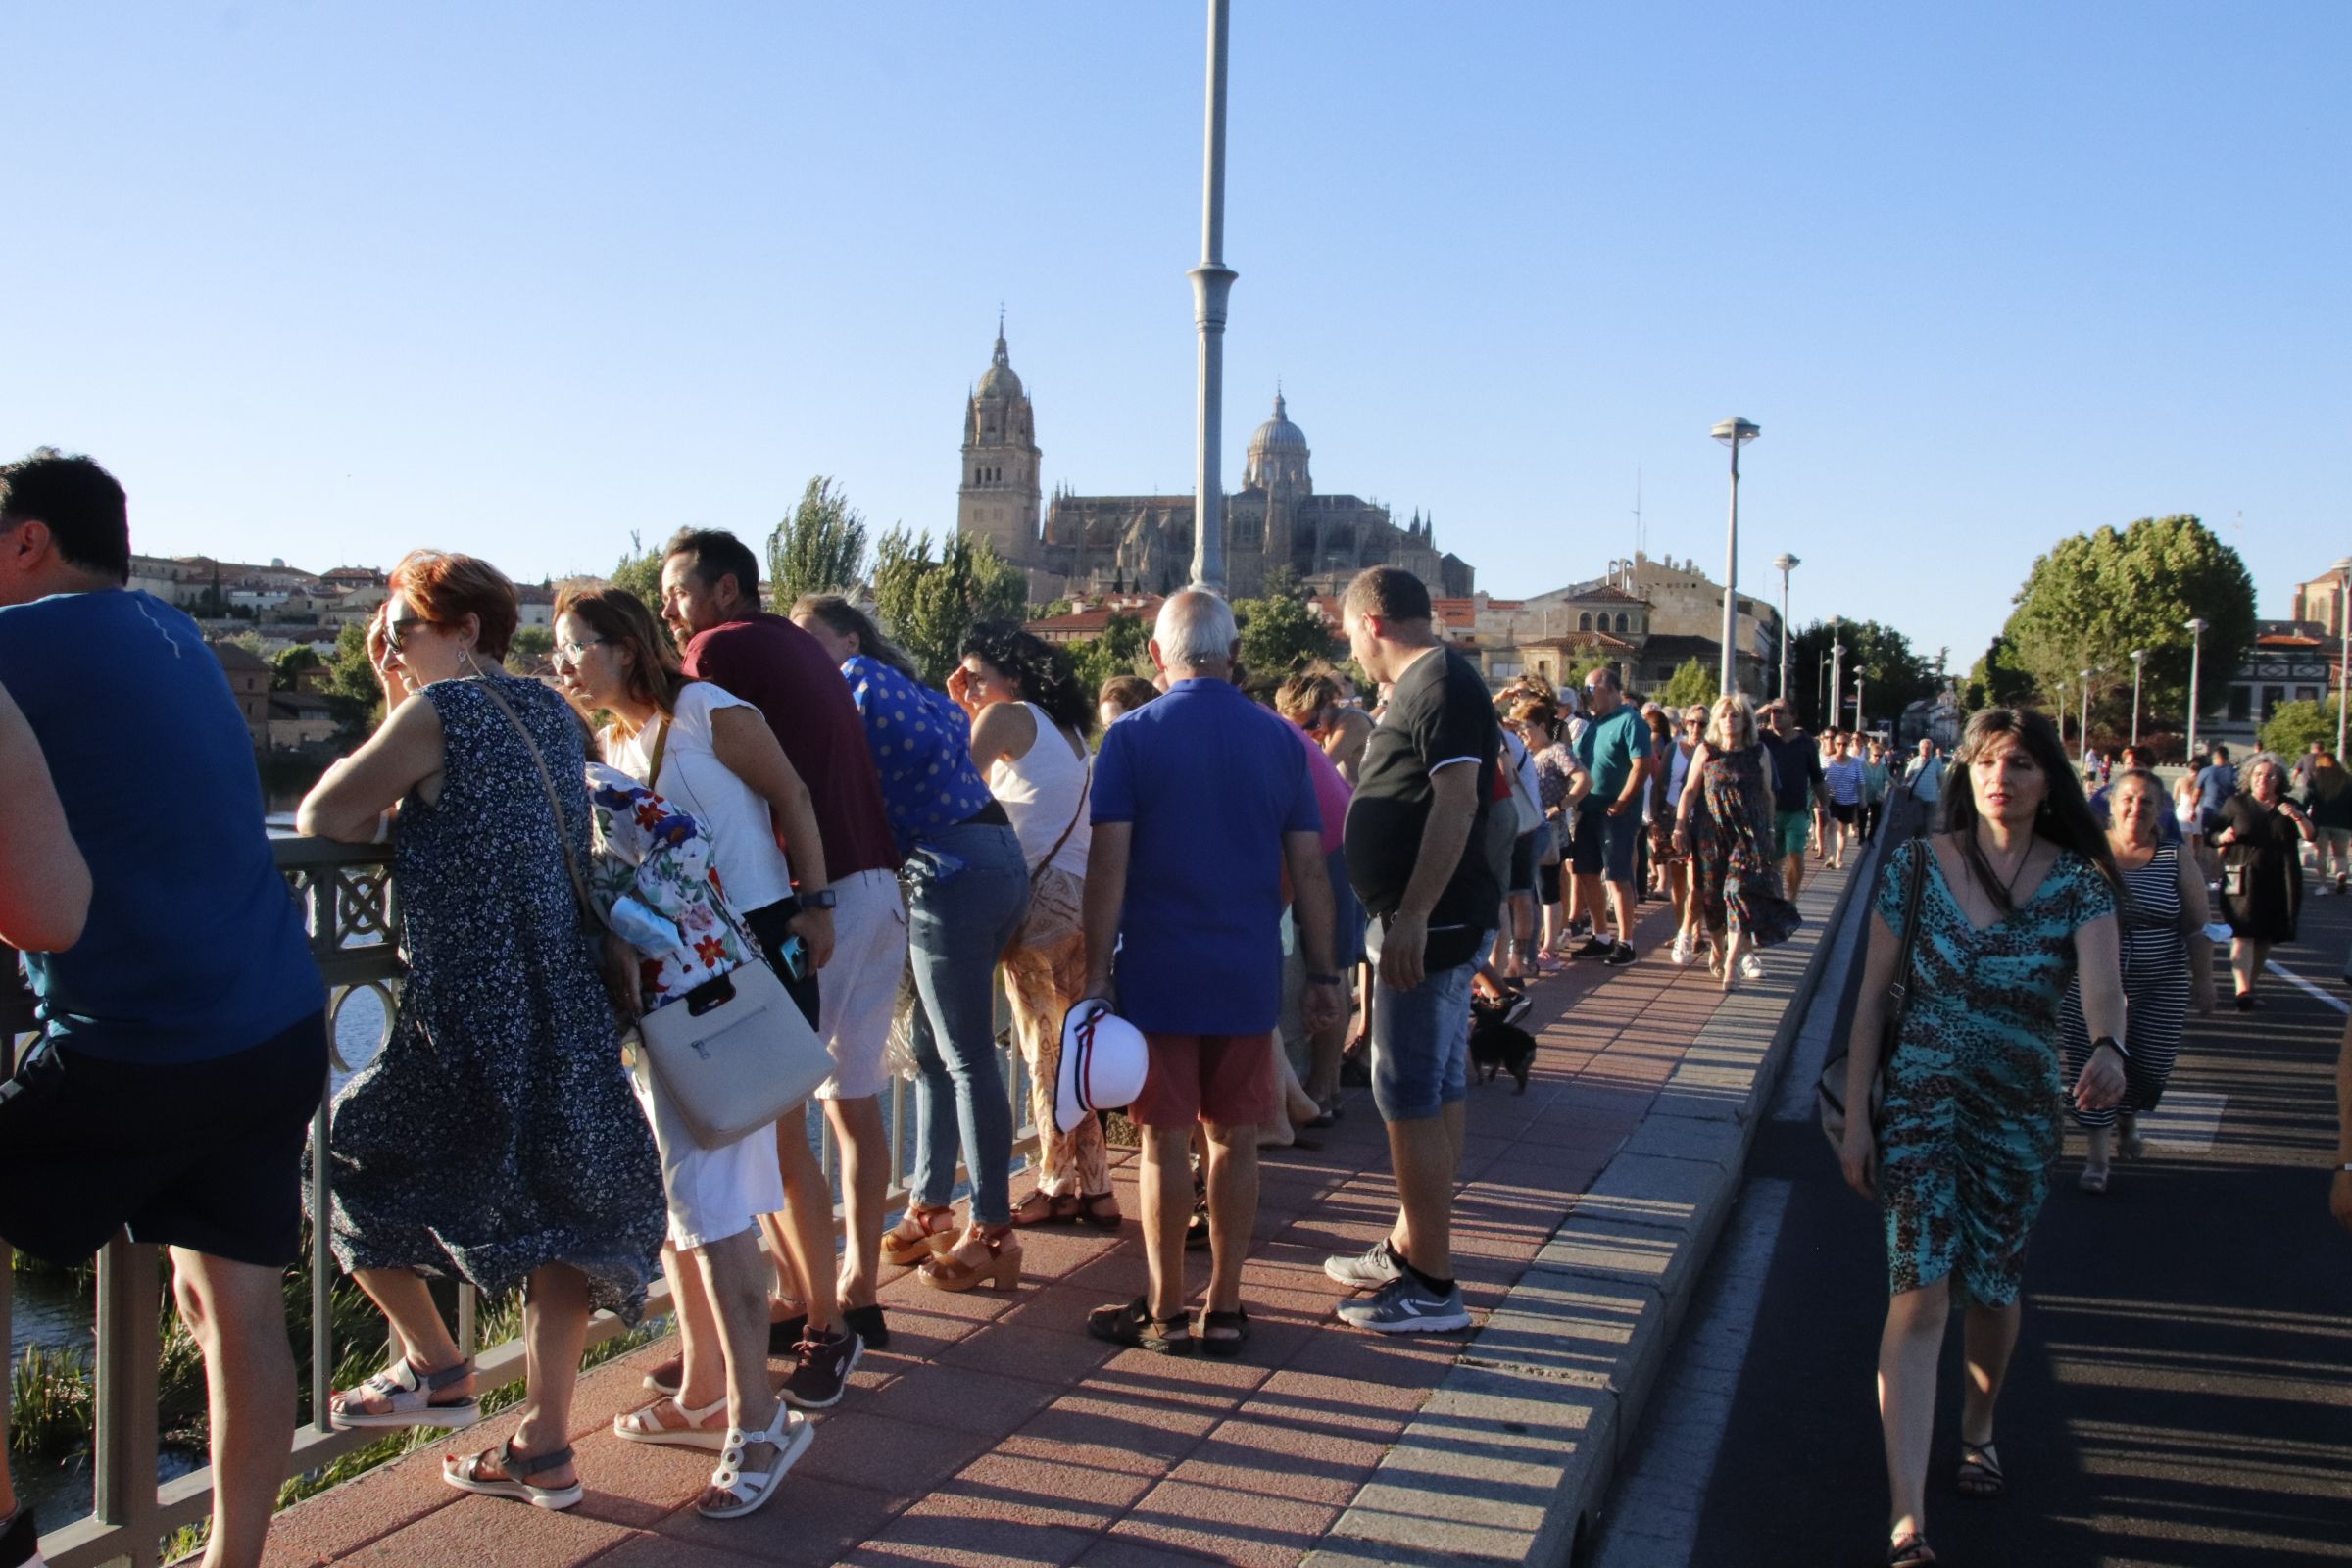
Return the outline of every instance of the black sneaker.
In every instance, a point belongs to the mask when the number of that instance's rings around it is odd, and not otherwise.
[[[28,1504],[21,1504],[0,1529],[0,1568],[18,1568],[22,1565],[41,1563],[38,1531],[33,1508]]]
[[[1591,935],[1592,930],[1591,917],[1579,914],[1569,922],[1565,935],[1570,938]]]
[[[778,1393],[787,1403],[802,1410],[827,1410],[839,1402],[847,1389],[849,1376],[861,1356],[863,1346],[859,1336],[845,1329],[821,1339],[806,1336],[797,1347],[797,1362]]]
[[[1570,956],[1577,958],[1607,956],[1614,951],[1616,944],[1608,937],[1595,935],[1572,951]]]
[[[1628,943],[1618,942],[1602,960],[1608,966],[1622,966],[1629,965],[1635,961],[1637,956],[1636,950]]]
[[[802,1312],[780,1321],[771,1321],[768,1333],[768,1356],[777,1359],[794,1359],[807,1328],[807,1314]]]

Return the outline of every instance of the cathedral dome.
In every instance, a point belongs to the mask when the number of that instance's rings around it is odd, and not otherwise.
[[[1307,441],[1301,429],[1288,418],[1285,400],[1278,391],[1272,417],[1258,427],[1250,441],[1248,453],[1250,457],[1297,455],[1303,458],[1308,452]]]
[[[1018,376],[1009,367],[1006,343],[1001,329],[995,345],[991,366],[978,382],[976,395],[985,398],[1019,399],[1023,394],[1023,386]]]

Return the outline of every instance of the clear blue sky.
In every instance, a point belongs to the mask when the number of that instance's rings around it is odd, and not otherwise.
[[[1721,569],[1725,474],[1708,426],[1735,413],[1762,423],[1743,485],[1742,582],[1763,588],[1776,552],[1796,552],[1795,617],[1875,616],[1973,661],[2035,555],[2063,534],[2154,513],[2199,512],[2247,557],[2267,614],[2352,544],[2345,149],[2352,131],[2352,5],[2294,4],[1421,5],[1234,0],[1228,262],[1239,270],[1228,352],[1227,480],[1281,376],[1323,486],[1422,509],[1498,597],[1592,575],[1632,544],[1638,468],[1649,548]],[[0,248],[0,452],[50,442],[94,453],[127,482],[138,549],[384,565],[416,543],[477,551],[523,577],[608,567],[629,539],[695,522],[764,534],[813,472],[836,474],[874,523],[952,527],[961,407],[1005,304],[1014,365],[1034,391],[1047,478],[1089,492],[1190,488],[1202,5],[13,5],[0,10],[7,240]]]

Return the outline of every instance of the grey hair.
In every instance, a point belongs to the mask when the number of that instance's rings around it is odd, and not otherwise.
[[[2256,752],[2237,765],[2238,793],[2251,796],[2256,775],[2266,766],[2277,769],[2280,777],[2282,790],[2291,779],[2291,772],[2281,759],[2275,753],[2266,750]]]
[[[1228,602],[1214,591],[1203,588],[1189,588],[1170,597],[1160,606],[1152,636],[1164,663],[1191,668],[1211,662],[1229,662],[1235,658],[1239,632],[1234,612]]]

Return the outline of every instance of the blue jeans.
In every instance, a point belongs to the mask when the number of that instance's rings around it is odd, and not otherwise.
[[[915,1201],[944,1206],[953,1196],[959,1141],[971,1184],[971,1219],[980,1224],[1008,1224],[1012,1117],[994,1041],[994,975],[999,958],[1025,919],[1030,884],[1025,858],[1013,830],[1000,823],[965,823],[933,832],[917,845],[906,869],[911,970],[919,1000],[912,1021],[910,1046],[919,1071],[915,1082],[916,1145],[909,1188]],[[945,1114],[952,1095],[955,1114]]]

